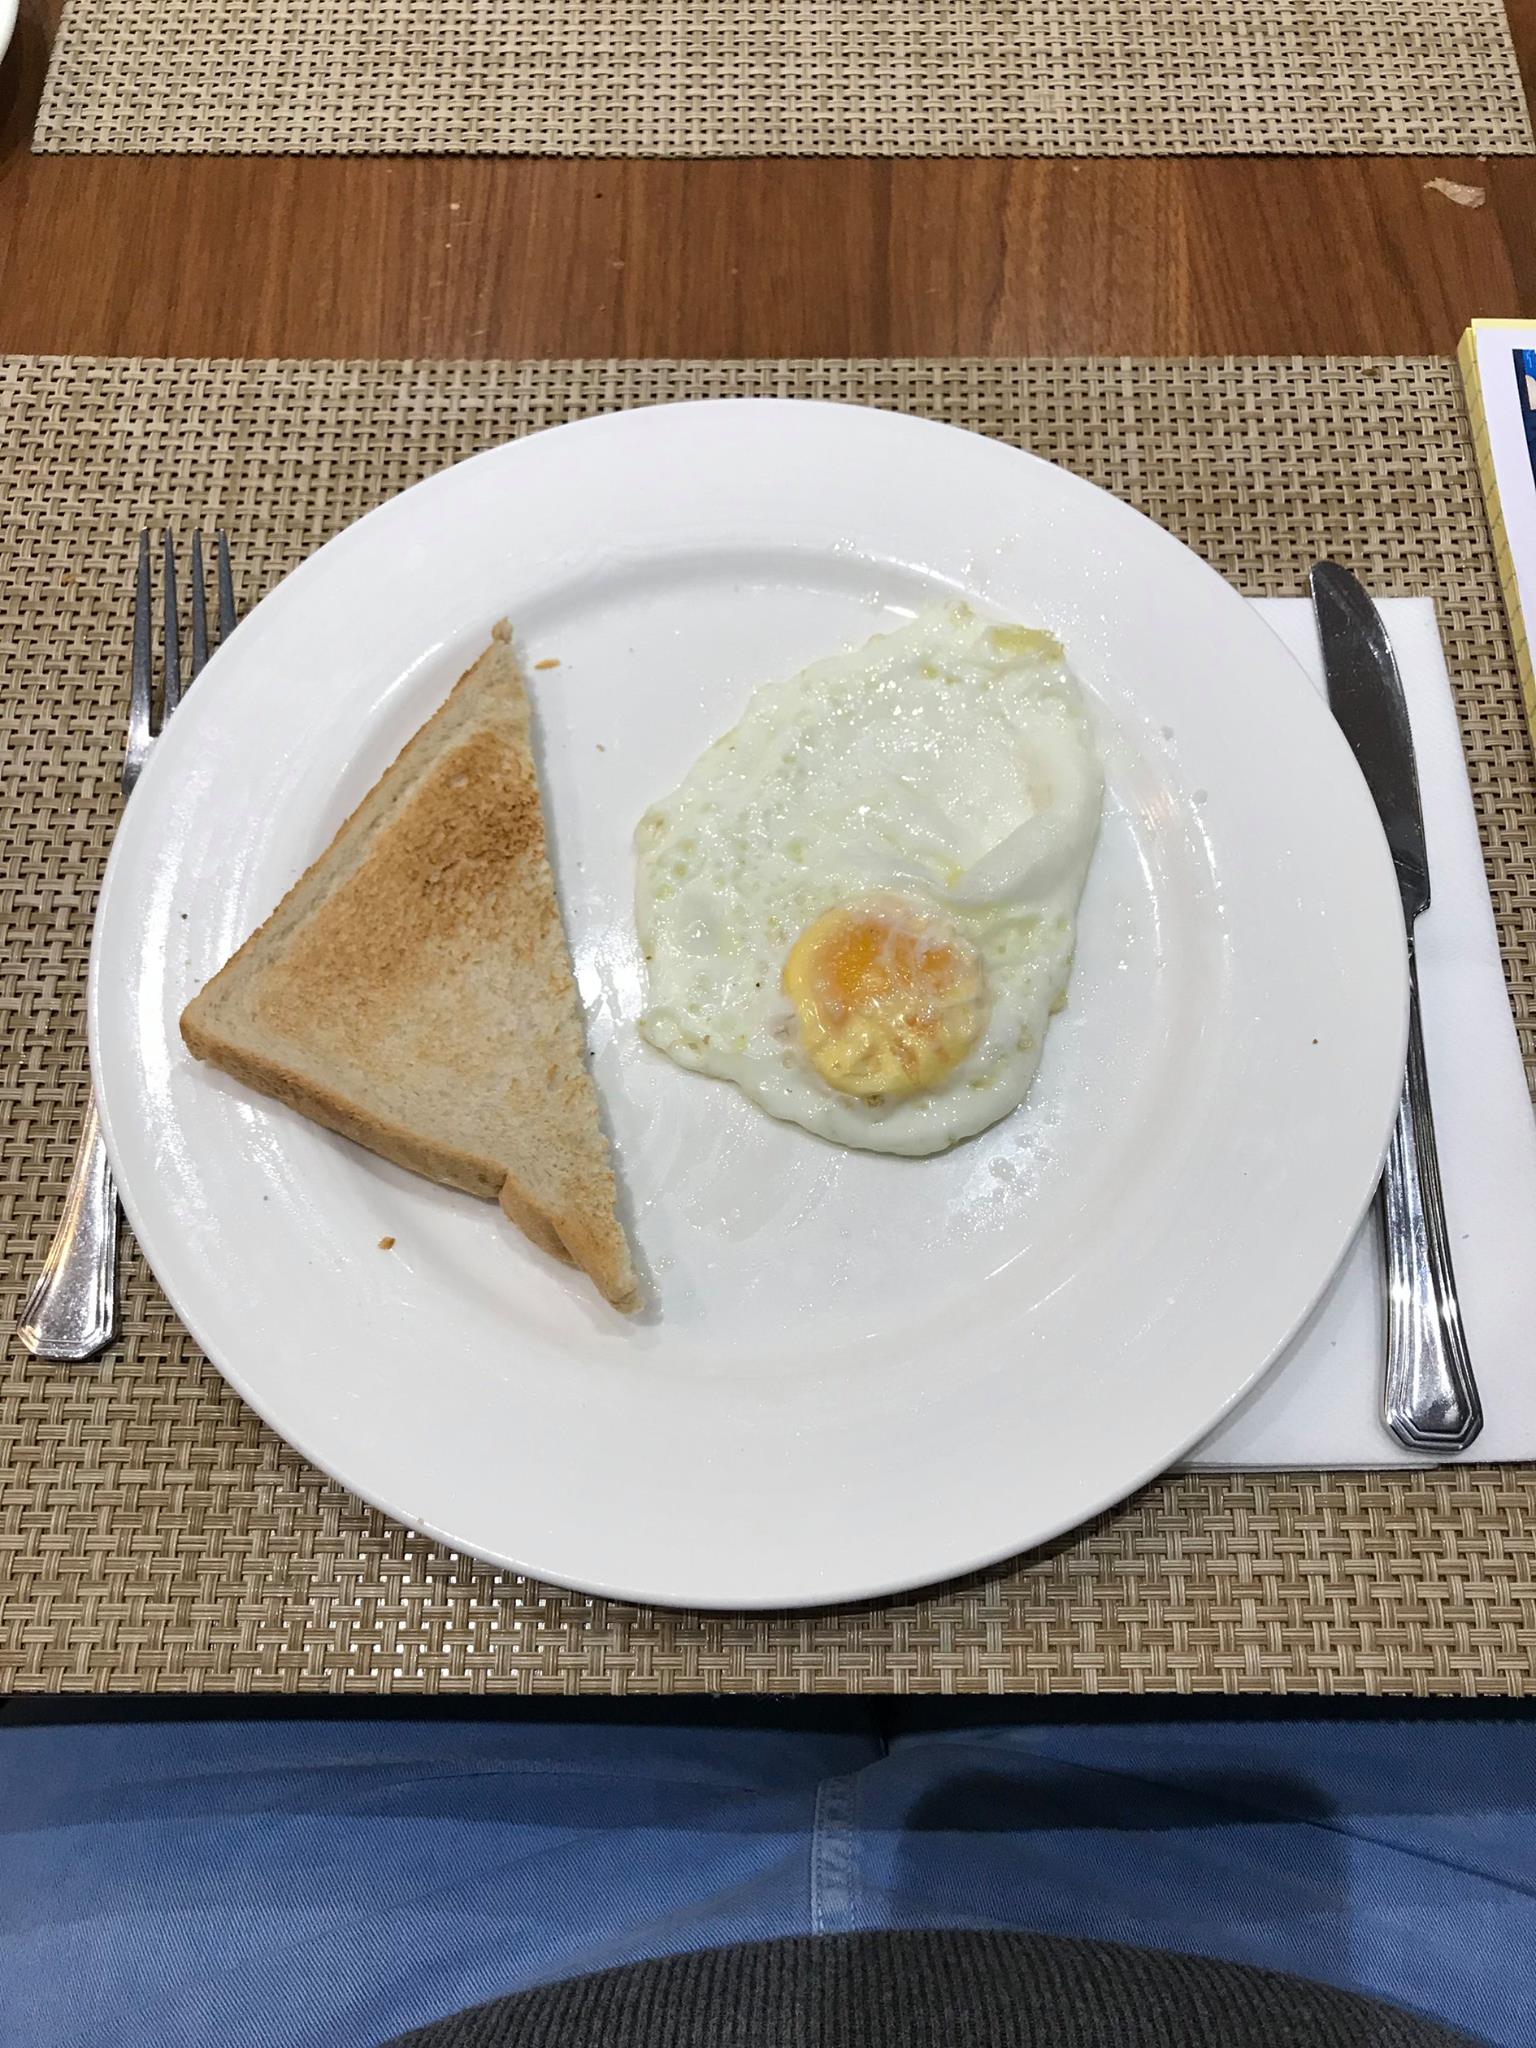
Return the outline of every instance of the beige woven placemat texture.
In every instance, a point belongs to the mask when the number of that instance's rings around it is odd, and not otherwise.
[[[523,154],[591,157],[1168,155],[1227,153],[1529,153],[1532,135],[1502,0],[773,0],[261,0],[69,0],[34,135],[37,150],[86,152]]]
[[[99,1372],[48,1368],[9,1344],[0,1389],[0,1682],[19,1689],[664,1692],[702,1690],[1536,1692],[1536,1471],[1467,1469],[1419,1476],[1172,1478],[1044,1553],[977,1580],[886,1604],[803,1617],[692,1617],[591,1601],[473,1566],[367,1509],[305,1465],[246,1410],[183,1334],[132,1245],[125,1245],[125,1337]],[[0,1076],[9,1126],[0,1192],[6,1330],[55,1221],[87,1082],[80,1010],[92,902],[114,817],[133,540],[142,522],[227,522],[245,605],[331,532],[418,476],[502,438],[599,409],[692,395],[775,393],[860,400],[929,414],[1030,446],[1128,497],[1254,593],[1297,593],[1313,558],[1334,551],[1382,594],[1433,593],[1439,602],[1515,1009],[1536,1078],[1536,782],[1452,364],[1436,361],[604,364],[229,364],[21,359],[0,363],[0,627],[11,658],[1,710],[0,877],[7,942],[0,963]]]

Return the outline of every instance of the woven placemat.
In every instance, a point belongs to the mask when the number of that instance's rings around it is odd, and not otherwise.
[[[1536,1693],[1536,1472],[1472,1469],[1381,1477],[1178,1477],[1068,1540],[991,1576],[898,1602],[807,1617],[688,1617],[587,1600],[466,1563],[367,1509],[306,1466],[246,1410],[183,1334],[134,1248],[126,1247],[125,1336],[100,1372],[47,1368],[10,1343],[0,1384],[0,1680],[17,1689],[316,1690],[1322,1690]],[[1297,593],[1313,559],[1334,552],[1383,594],[1435,594],[1455,684],[1508,975],[1528,1061],[1536,1078],[1536,782],[1452,364],[1435,361],[607,364],[230,364],[19,359],[0,364],[0,399],[11,432],[0,454],[0,629],[11,651],[0,769],[0,880],[9,942],[0,965],[0,1076],[10,1128],[0,1189],[7,1330],[55,1220],[87,1079],[80,1010],[92,902],[113,821],[133,537],[144,522],[227,522],[246,604],[337,527],[421,474],[502,438],[599,409],[698,394],[768,393],[856,399],[933,415],[1034,447],[1133,500],[1254,593]]]
[[[236,0],[69,0],[33,144],[45,152],[446,153],[582,156],[951,156],[1530,152],[1533,138],[1501,0],[774,0]]]

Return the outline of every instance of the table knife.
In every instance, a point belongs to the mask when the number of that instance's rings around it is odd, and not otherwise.
[[[1337,564],[1321,561],[1311,572],[1310,583],[1331,709],[1351,747],[1378,809],[1398,880],[1407,937],[1410,1012],[1407,1059],[1401,1101],[1384,1168],[1380,1199],[1387,1282],[1387,1340],[1382,1417],[1395,1438],[1417,1451],[1449,1453],[1467,1448],[1483,1428],[1482,1410],[1462,1325],[1448,1237],[1422,1035],[1415,953],[1415,922],[1430,903],[1430,880],[1416,764],[1405,698],[1391,646],[1377,609],[1355,577]]]

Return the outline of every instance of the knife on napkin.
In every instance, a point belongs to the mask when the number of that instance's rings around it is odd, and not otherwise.
[[[1380,1201],[1387,1272],[1387,1344],[1382,1413],[1392,1433],[1411,1448],[1433,1452],[1465,1449],[1482,1430],[1482,1410],[1461,1323],[1442,1195],[1420,1019],[1414,944],[1414,924],[1430,903],[1430,882],[1416,767],[1405,699],[1392,650],[1376,609],[1356,578],[1335,563],[1316,564],[1310,579],[1331,708],[1354,753],[1376,803],[1399,882],[1408,946],[1410,1007],[1408,1051],[1402,1099],[1384,1170]]]

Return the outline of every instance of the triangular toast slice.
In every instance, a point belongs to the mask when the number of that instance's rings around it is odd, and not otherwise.
[[[509,1218],[543,1249],[582,1267],[615,1307],[633,1309],[640,1299],[587,1057],[583,1020],[550,869],[523,682],[506,625],[268,919],[182,1013],[181,1032],[192,1054],[412,1171],[500,1203]]]

